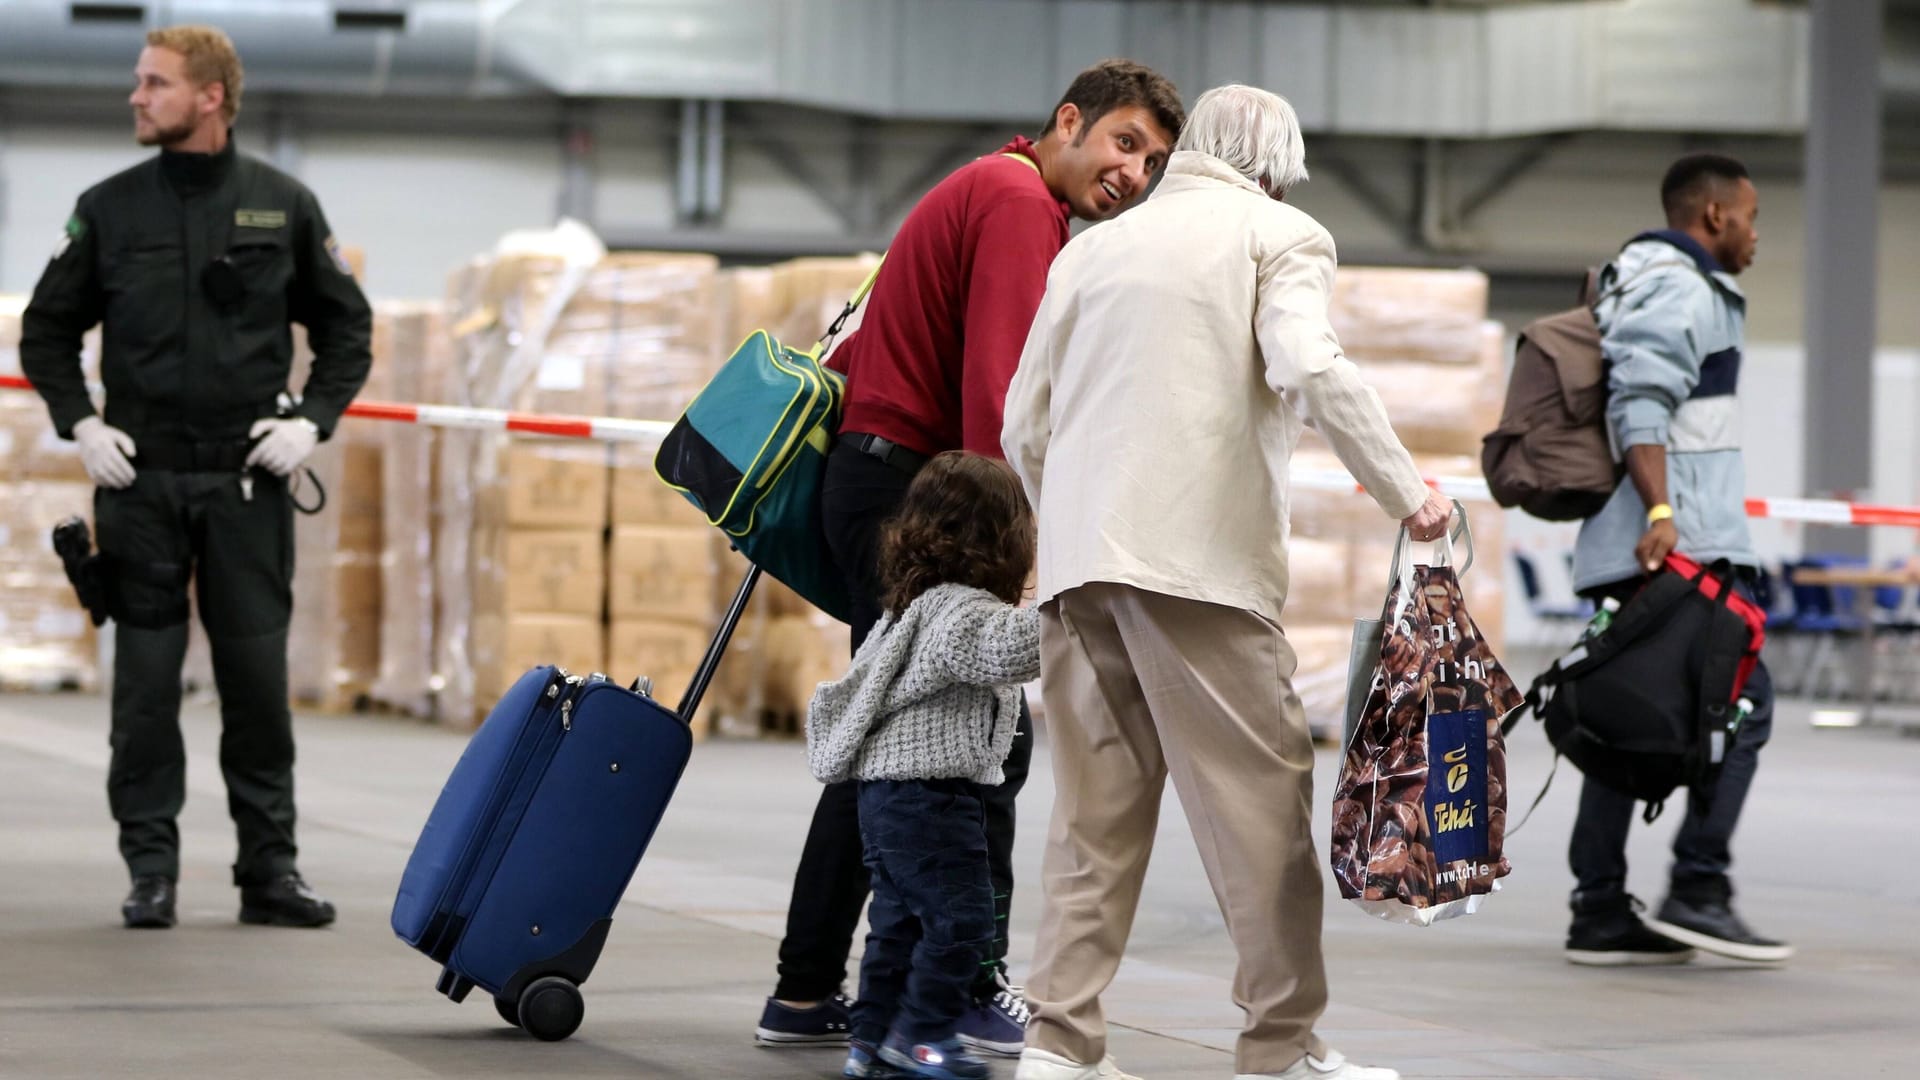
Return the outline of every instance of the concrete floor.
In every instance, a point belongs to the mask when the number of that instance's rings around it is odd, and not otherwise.
[[[750,1037],[771,973],[788,883],[815,792],[798,745],[716,741],[701,746],[587,988],[587,1020],[570,1041],[541,1045],[501,1025],[482,995],[457,1008],[432,991],[437,968],[396,941],[386,925],[393,889],[416,831],[463,742],[457,734],[370,716],[300,718],[301,861],[309,879],[341,906],[341,922],[326,932],[240,927],[227,874],[232,842],[214,756],[218,719],[204,704],[187,710],[191,794],[185,815],[181,926],[169,932],[125,932],[116,913],[125,883],[104,801],[106,703],[95,696],[0,697],[0,1077],[459,1077],[822,1078],[838,1074],[836,1053],[756,1050]],[[1477,916],[1427,929],[1385,925],[1330,899],[1325,930],[1335,999],[1321,1032],[1355,1058],[1396,1066],[1410,1077],[1774,1077],[1913,1076],[1920,1068],[1920,866],[1912,839],[1920,814],[1920,741],[1885,730],[1812,731],[1804,707],[1783,707],[1738,846],[1741,909],[1759,929],[1792,939],[1800,954],[1774,971],[1703,959],[1682,969],[1598,971],[1572,968],[1560,958],[1568,880],[1563,851],[1579,777],[1566,768],[1532,823],[1511,839],[1509,887]],[[1170,805],[1128,959],[1107,999],[1120,1063],[1151,1080],[1224,1080],[1239,1014],[1228,998],[1232,955],[1181,815]],[[1031,882],[1051,793],[1043,752],[1026,795],[1018,866]],[[1670,820],[1636,832],[1634,884],[1651,903],[1660,898]],[[1527,728],[1510,751],[1516,796],[1530,800],[1548,770],[1543,736]],[[1023,888],[1013,918],[1016,976],[1029,956],[1038,896]],[[1329,752],[1316,779],[1323,797],[1333,779]]]

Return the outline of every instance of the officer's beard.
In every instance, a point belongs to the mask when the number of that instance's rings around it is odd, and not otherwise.
[[[156,125],[146,130],[136,129],[136,141],[142,146],[158,146],[164,149],[172,148],[185,141],[195,133],[196,127],[192,121],[188,120],[170,127],[163,127]]]

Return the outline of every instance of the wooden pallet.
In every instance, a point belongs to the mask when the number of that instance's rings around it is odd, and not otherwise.
[[[369,712],[374,704],[368,687],[364,684],[335,686],[320,692],[310,691],[296,694],[291,698],[294,710],[332,715],[345,715]]]
[[[0,692],[11,693],[92,693],[100,690],[100,681],[96,672],[63,671],[50,672],[0,672]]]

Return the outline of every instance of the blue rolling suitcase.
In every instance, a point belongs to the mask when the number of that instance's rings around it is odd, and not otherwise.
[[[642,679],[630,688],[546,665],[529,671],[500,699],[466,748],[428,818],[401,880],[391,920],[396,935],[443,966],[437,989],[458,1003],[476,986],[491,994],[501,1018],[544,1040],[563,1040],[579,1026],[584,1010],[580,989],[598,959],[615,911],[691,757],[691,718],[759,577],[757,567],[744,579],[677,710],[655,703]]]

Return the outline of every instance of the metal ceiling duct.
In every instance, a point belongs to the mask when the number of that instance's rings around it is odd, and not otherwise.
[[[202,22],[223,27],[239,45],[247,68],[249,88],[299,93],[452,96],[541,92],[546,88],[538,81],[491,69],[485,8],[469,0],[147,0],[8,0],[0,5],[0,81],[17,85],[69,87],[130,87],[132,66],[148,27]]]
[[[222,25],[243,49],[251,88],[292,93],[461,97],[516,95],[779,101],[880,117],[993,121],[1029,119],[1083,65],[1104,56],[1129,55],[1157,65],[1188,90],[1236,80],[1272,87],[1291,97],[1309,128],[1322,133],[1451,138],[1483,138],[1594,129],[1791,133],[1805,126],[1807,22],[1804,8],[1749,0],[1579,0],[1447,7],[1231,0],[42,0],[0,0],[0,83],[22,86],[124,87],[145,27],[187,22]],[[1889,64],[1893,107],[1920,94],[1910,58]]]

